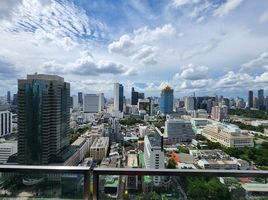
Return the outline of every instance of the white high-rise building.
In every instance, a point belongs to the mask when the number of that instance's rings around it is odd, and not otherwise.
[[[2,137],[6,135],[11,133],[12,131],[12,113],[8,111],[0,111],[0,137]]]
[[[99,94],[85,94],[84,97],[83,106],[84,104],[84,113],[96,113],[100,111],[100,99]]]
[[[164,169],[164,159],[163,142],[163,138],[156,132],[152,132],[144,137],[144,153],[145,167],[151,169]],[[153,179],[155,187],[160,185],[161,177],[159,176],[154,176]]]
[[[118,112],[123,112],[123,97],[124,99],[123,90],[123,85],[119,83],[114,83],[114,92],[113,90],[114,94],[114,111],[116,112],[120,111]]]
[[[185,97],[185,107],[186,111],[194,110],[195,106],[193,105],[195,104],[194,97],[190,97],[192,96],[188,97]]]

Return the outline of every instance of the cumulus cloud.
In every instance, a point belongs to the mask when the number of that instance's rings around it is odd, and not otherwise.
[[[268,22],[268,10],[267,10],[259,17],[259,21],[262,23],[264,23]]]
[[[263,67],[264,68],[268,68],[268,52],[266,52],[262,53],[258,58],[253,59],[246,63],[242,64],[242,66],[240,70],[241,71],[247,71],[249,70]]]
[[[266,83],[267,85],[268,81],[268,71],[267,71],[263,73],[259,76],[256,76],[255,81],[258,83]]]
[[[222,17],[226,15],[231,11],[238,7],[243,1],[244,0],[227,0],[227,1],[215,10],[214,13],[215,16]]]
[[[208,74],[208,67],[204,66],[198,66],[191,64],[183,66],[182,67],[182,72],[180,73],[175,74],[174,78],[177,79],[181,78],[179,79],[194,80],[198,80],[207,78]]]
[[[216,87],[219,88],[230,88],[234,87],[243,88],[249,85],[253,82],[254,78],[251,76],[245,73],[236,73],[232,71],[230,71],[222,77],[217,81]]]
[[[132,76],[137,74],[138,73],[134,69],[125,67],[123,64],[119,63],[109,60],[100,60],[96,62],[93,56],[88,52],[84,53],[83,53],[81,58],[77,59],[75,63],[72,65],[74,66],[71,72],[78,75],[85,76],[97,76],[103,74],[123,75],[127,75]]]
[[[199,2],[199,0],[173,0],[173,4],[176,8],[189,4],[194,4]]]
[[[148,27],[144,27],[134,31],[132,35],[124,35],[120,37],[118,41],[113,42],[108,45],[108,49],[110,53],[115,53],[120,54],[127,57],[131,57],[133,59],[131,60],[136,60],[142,62],[143,64],[147,64],[151,65],[157,63],[156,56],[157,58],[157,48],[158,50],[157,43],[161,40],[167,38],[172,35],[175,35],[176,32],[174,27],[170,24],[167,24],[160,28],[158,27],[154,29],[148,29]]]

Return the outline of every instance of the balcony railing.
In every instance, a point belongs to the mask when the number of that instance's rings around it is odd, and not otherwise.
[[[180,169],[151,169],[129,168],[96,168],[92,169],[88,167],[72,166],[35,166],[13,165],[0,165],[0,172],[3,173],[39,174],[44,174],[48,173],[53,174],[77,174],[82,175],[83,179],[83,199],[91,199],[91,198],[95,200],[99,199],[100,176],[118,175],[119,176],[164,176],[177,177],[181,176],[188,177],[241,177],[268,178],[268,171],[250,170],[212,170]],[[90,176],[93,176],[93,195],[90,194]]]

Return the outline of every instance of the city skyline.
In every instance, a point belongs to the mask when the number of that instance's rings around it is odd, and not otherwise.
[[[170,85],[174,90],[174,97],[190,96],[194,91],[198,96],[218,94],[230,97],[240,96],[246,98],[248,89],[256,91],[262,87],[267,92],[268,36],[268,2],[263,0],[257,2],[242,0],[212,1],[208,0],[204,2],[183,0],[157,1],[120,1],[114,2],[104,1],[78,1],[22,0],[20,1],[2,1],[0,8],[0,32],[1,36],[0,41],[1,48],[0,53],[0,95],[5,95],[9,89],[13,94],[17,91],[16,80],[22,78],[27,74],[39,73],[56,74],[64,77],[72,86],[72,94],[82,91],[86,93],[95,93],[104,92],[106,96],[111,97],[112,93],[113,83],[118,82],[122,83],[126,92],[126,96],[130,96],[132,87],[151,96],[159,96],[159,91],[166,85]]]

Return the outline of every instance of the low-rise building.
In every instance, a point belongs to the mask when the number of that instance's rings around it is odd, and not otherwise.
[[[235,170],[237,169],[237,165],[235,161],[229,160],[210,160],[202,159],[197,162],[198,166],[204,169],[212,169],[229,170]]]
[[[18,150],[17,145],[17,141],[9,141],[11,142],[6,142],[0,143],[0,164],[6,164],[7,161],[10,156],[16,153],[17,153]]]
[[[250,135],[246,132],[242,132],[236,125],[229,125],[221,123],[215,123],[207,125],[203,130],[202,133],[203,137],[204,136],[209,140],[213,142],[217,142],[224,146],[229,147],[241,148],[246,146],[250,147],[254,147],[253,136]]]
[[[97,160],[102,160],[105,156],[106,158],[108,148],[109,146],[109,137],[98,137],[100,138],[96,138],[90,148],[90,156]]]

